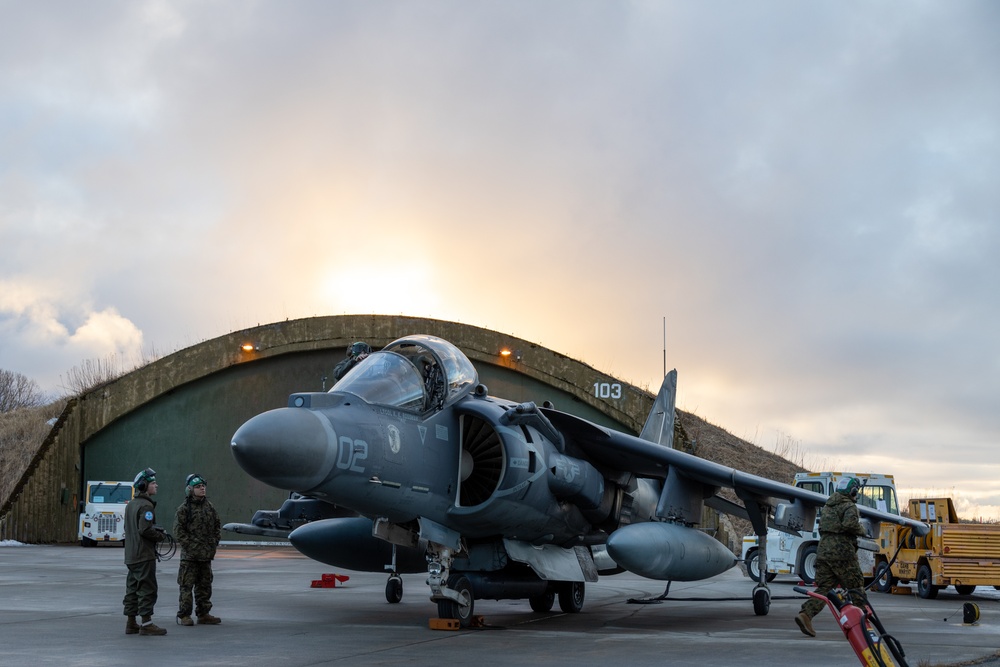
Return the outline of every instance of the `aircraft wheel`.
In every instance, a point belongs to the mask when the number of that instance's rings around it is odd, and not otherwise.
[[[815,583],[816,573],[817,545],[811,545],[804,550],[799,564],[798,573],[803,582],[810,585]]]
[[[459,594],[461,602],[456,602],[452,600],[443,600],[438,602],[438,617],[445,619],[454,619],[458,620],[462,628],[468,628],[472,624],[474,608],[474,598],[472,586],[468,578],[463,575],[451,575],[448,580],[447,586]]]
[[[770,597],[769,590],[762,586],[757,586],[753,592],[753,607],[756,616],[763,616],[768,614],[770,603]]]
[[[936,597],[939,589],[939,587],[932,585],[932,577],[930,568],[925,564],[918,569],[916,581],[917,583],[917,592],[920,597],[926,599],[932,599]]]
[[[958,594],[963,595],[971,595],[975,591],[976,587],[975,585],[956,585],[955,588]]]
[[[564,586],[559,592],[558,596],[560,609],[565,613],[578,613],[582,610],[585,596],[585,582],[566,582]]]
[[[385,592],[386,600],[390,603],[398,603],[402,600],[403,587],[401,578],[397,575],[391,575],[386,584]]]
[[[887,562],[881,561],[876,565],[875,572],[875,587],[879,592],[886,593],[890,593],[894,585],[898,584],[898,579],[891,574],[891,570]]]
[[[748,552],[745,560],[745,564],[748,574],[753,581],[759,582],[759,550],[755,548]],[[765,576],[767,582],[773,581],[776,577],[776,573],[766,572]]]
[[[555,593],[547,592],[547,593],[529,598],[529,603],[533,611],[541,613],[545,613],[551,611],[555,600]]]

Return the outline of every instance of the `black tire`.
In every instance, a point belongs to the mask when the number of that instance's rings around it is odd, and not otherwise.
[[[400,602],[402,598],[403,590],[402,580],[397,574],[389,578],[386,585],[385,592],[386,600],[390,603],[395,604]]]
[[[816,560],[817,546],[813,544],[804,549],[798,565],[798,573],[801,580],[806,584],[811,585],[815,583],[816,575]]]
[[[462,600],[461,603],[450,600],[443,600],[438,602],[438,616],[443,619],[453,619],[458,620],[461,628],[468,628],[472,624],[474,612],[474,598],[472,586],[468,578],[463,575],[453,575],[448,578],[448,587],[457,592]]]
[[[758,566],[759,562],[759,551],[757,548],[753,548],[748,552],[744,562],[749,576],[754,582],[759,582],[759,570]],[[770,572],[766,572],[765,579],[768,582],[773,581],[777,574]]]
[[[768,614],[770,603],[770,595],[768,589],[764,587],[759,586],[753,590],[753,607],[756,616],[764,616]]]
[[[956,585],[955,588],[958,594],[963,595],[970,595],[974,593],[976,586],[974,585]]]
[[[555,599],[555,593],[551,592],[547,592],[547,593],[529,598],[529,603],[533,611],[541,613],[549,612],[553,607]]]
[[[885,593],[891,593],[893,587],[897,584],[899,580],[891,574],[891,569],[886,561],[879,561],[875,569],[875,589],[880,592]]]
[[[582,610],[585,596],[585,582],[566,582],[559,592],[558,596],[560,609],[565,613],[578,613]]]
[[[87,548],[96,546],[96,541],[85,537],[81,538],[81,546]]]
[[[932,585],[932,576],[930,568],[925,564],[918,569],[916,580],[917,588],[917,593],[921,598],[928,599],[934,599],[937,595],[939,587]]]

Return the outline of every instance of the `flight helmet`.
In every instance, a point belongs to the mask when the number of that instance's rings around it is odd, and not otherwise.
[[[191,490],[196,486],[200,484],[207,484],[206,480],[201,475],[196,473],[193,473],[187,476],[185,486],[185,495],[188,496],[191,494]]]
[[[360,342],[354,342],[348,349],[348,357],[352,358],[356,358],[360,356],[369,354],[372,352],[372,348],[368,344],[358,341]]]
[[[836,491],[837,491],[856,499],[862,485],[858,479],[854,477],[844,477],[837,482]]]
[[[145,492],[150,482],[155,482],[156,480],[155,476],[156,474],[154,470],[150,468],[146,468],[137,474],[134,479],[133,486],[138,492]]]

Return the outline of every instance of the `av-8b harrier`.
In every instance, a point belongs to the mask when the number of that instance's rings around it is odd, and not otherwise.
[[[769,524],[792,533],[812,524],[825,496],[745,473],[672,449],[676,370],[667,375],[641,437],[630,436],[552,408],[491,397],[468,358],[455,345],[434,336],[414,335],[399,339],[364,359],[325,393],[292,393],[287,406],[254,416],[237,430],[230,443],[235,460],[251,476],[274,487],[294,492],[279,511],[258,512],[252,524],[229,524],[227,529],[259,535],[285,535],[306,556],[333,566],[360,571],[391,571],[385,594],[390,603],[402,598],[400,573],[425,572],[440,618],[457,619],[463,628],[472,624],[475,599],[528,599],[533,610],[549,611],[557,600],[564,613],[582,610],[586,582],[625,570],[656,580],[689,581],[711,578],[738,562],[729,549],[696,528],[705,504],[749,519],[758,535],[765,535]],[[859,506],[864,519],[907,524],[923,535],[926,524]],[[771,598],[762,573],[752,595],[756,614],[767,614]],[[732,488],[743,506],[716,495],[722,487]]]

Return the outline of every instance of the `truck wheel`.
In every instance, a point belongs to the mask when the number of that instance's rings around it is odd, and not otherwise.
[[[817,545],[811,545],[803,551],[798,568],[798,573],[801,580],[805,583],[811,585],[815,583],[816,573]]]
[[[748,551],[748,552],[744,562],[749,576],[754,582],[759,582],[759,551],[756,547]],[[766,581],[769,582],[773,581],[776,576],[776,573],[766,572]]]
[[[975,591],[976,587],[975,585],[956,585],[955,588],[959,595],[971,595]]]
[[[96,545],[96,541],[86,537],[82,537],[81,540],[81,547],[93,547]]]
[[[891,570],[887,562],[881,561],[876,565],[875,572],[875,588],[880,592],[889,594],[892,590],[893,586],[897,584],[899,580],[891,574]]]
[[[916,580],[917,586],[917,592],[920,597],[926,599],[931,599],[936,598],[939,588],[932,584],[932,576],[930,568],[925,564],[918,569]]]

